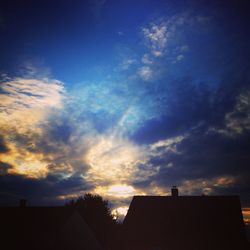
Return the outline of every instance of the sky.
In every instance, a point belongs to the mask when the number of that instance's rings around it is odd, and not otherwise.
[[[109,200],[114,213],[124,215],[133,195],[169,195],[171,186],[177,185],[181,195],[239,195],[246,220],[250,221],[250,66],[249,58],[250,54],[249,12],[250,8],[248,1],[168,0],[86,0],[64,1],[2,0],[0,4],[0,197],[0,205],[17,205],[20,198],[26,198],[29,205],[56,205],[89,192],[98,194]]]

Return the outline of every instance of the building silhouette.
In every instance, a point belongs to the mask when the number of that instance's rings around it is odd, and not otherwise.
[[[171,196],[136,196],[133,198],[123,224],[122,241],[123,250],[132,250],[243,250],[248,249],[246,236],[239,197],[235,196],[179,196],[177,187],[173,187]]]
[[[0,207],[0,249],[9,250],[60,250],[72,250],[101,250],[101,248],[90,229],[80,214],[76,210],[69,207],[26,207],[26,201],[21,199],[19,207]]]

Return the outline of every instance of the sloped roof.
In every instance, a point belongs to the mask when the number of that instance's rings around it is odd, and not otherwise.
[[[73,249],[77,250],[80,249],[101,250],[91,231],[81,216],[74,209],[67,207],[27,207],[23,208],[19,207],[2,207],[0,210],[0,244],[8,247],[4,249],[44,249],[42,250],[51,249]]]
[[[133,244],[149,244],[168,245],[170,249],[241,249],[234,246],[245,245],[246,240],[240,202],[238,196],[179,196],[175,197],[171,196],[135,196],[132,201],[126,217],[124,221],[124,236],[127,242],[133,242]]]

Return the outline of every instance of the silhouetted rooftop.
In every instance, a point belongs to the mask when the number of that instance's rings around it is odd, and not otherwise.
[[[246,237],[241,209],[240,201],[237,196],[135,196],[132,201],[126,217],[124,221],[124,233],[125,241],[135,246],[128,249],[143,249],[147,246],[151,245],[160,246],[167,246],[171,249],[185,250],[190,249],[228,249],[243,249],[246,242]]]
[[[95,250],[100,249],[98,244],[91,231],[79,213],[69,207],[0,207],[0,219],[1,223],[0,232],[0,248],[4,245],[6,249],[44,249],[42,250],[51,249],[88,249]]]

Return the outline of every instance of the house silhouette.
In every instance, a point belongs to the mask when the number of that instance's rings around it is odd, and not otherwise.
[[[122,236],[123,240],[122,245],[124,250],[204,250],[243,250],[248,249],[246,236],[239,197],[235,196],[178,196],[178,190],[175,186],[172,190],[172,196],[135,196],[132,200],[127,214],[124,220]]]
[[[0,249],[11,250],[53,250],[70,250],[68,249],[77,250],[101,250],[101,248],[90,229],[80,214],[72,208],[68,207],[25,207],[25,200],[20,200],[20,207],[0,207]]]

